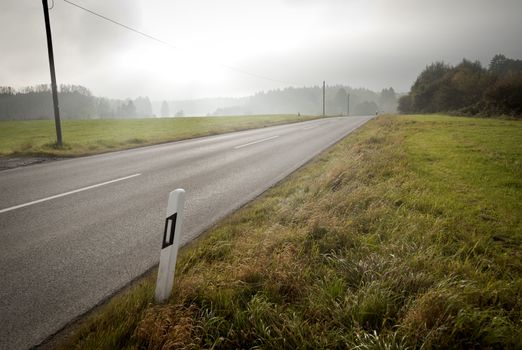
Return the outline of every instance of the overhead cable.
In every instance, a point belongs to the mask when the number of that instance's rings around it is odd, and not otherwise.
[[[138,34],[146,38],[157,42],[167,46],[174,49],[178,49],[180,48],[166,41],[160,39],[156,37],[143,32],[132,27],[124,24],[92,10],[73,2],[69,0],[62,0],[65,2],[80,9],[100,18],[107,21]],[[291,83],[276,79],[250,72],[246,70],[230,65],[218,62],[216,64],[231,70],[260,79],[271,81],[284,84],[293,85]]]

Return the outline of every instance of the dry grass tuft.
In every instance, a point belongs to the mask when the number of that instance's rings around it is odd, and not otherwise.
[[[198,342],[194,335],[196,334],[195,329],[195,307],[191,306],[187,308],[181,305],[161,305],[159,306],[153,306],[147,309],[137,327],[134,335],[135,339],[138,344],[146,344],[147,349],[153,350],[158,349],[190,349],[195,347]]]

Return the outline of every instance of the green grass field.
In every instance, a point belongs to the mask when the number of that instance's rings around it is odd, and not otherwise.
[[[258,199],[229,217],[194,243],[181,250],[173,294],[167,305],[153,304],[154,273],[114,299],[82,323],[60,346],[65,349],[115,349],[218,348],[315,349],[348,348],[367,349],[448,348],[521,349],[522,342],[522,122],[514,121],[436,116],[385,116],[373,120]]]
[[[56,138],[54,121],[46,120],[20,121],[0,121],[0,156],[80,156],[141,146],[241,130],[256,128],[313,119],[317,117],[298,117],[294,115],[268,115],[264,116],[228,117],[211,117],[159,118],[116,120],[64,120],[62,123],[64,147],[59,149],[55,146]]]

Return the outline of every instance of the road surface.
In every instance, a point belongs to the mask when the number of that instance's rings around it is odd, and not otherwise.
[[[87,157],[41,164],[0,171],[0,349],[23,349],[36,345],[158,263],[168,193],[175,188],[184,188],[187,192],[182,243],[190,241],[211,225],[255,197],[302,165],[314,156],[369,120],[372,117],[339,117],[213,136]]]

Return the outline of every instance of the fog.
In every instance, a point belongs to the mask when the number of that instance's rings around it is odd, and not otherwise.
[[[398,92],[406,92],[422,69],[431,62],[441,60],[454,64],[466,57],[487,64],[496,52],[517,58],[522,57],[522,47],[518,36],[522,31],[522,2],[518,0],[464,0],[460,1],[376,0],[268,0],[260,1],[222,0],[169,1],[149,0],[74,0],[80,5],[169,43],[165,45],[101,19],[61,0],[56,0],[50,12],[58,83],[86,86],[95,95],[118,99],[147,96],[153,101],[190,99],[208,97],[243,97],[265,90],[320,85],[324,79],[332,86],[339,84],[354,87],[364,87],[378,92],[390,86]],[[32,0],[1,0],[0,5],[0,86],[20,87],[50,82],[41,1]]]

